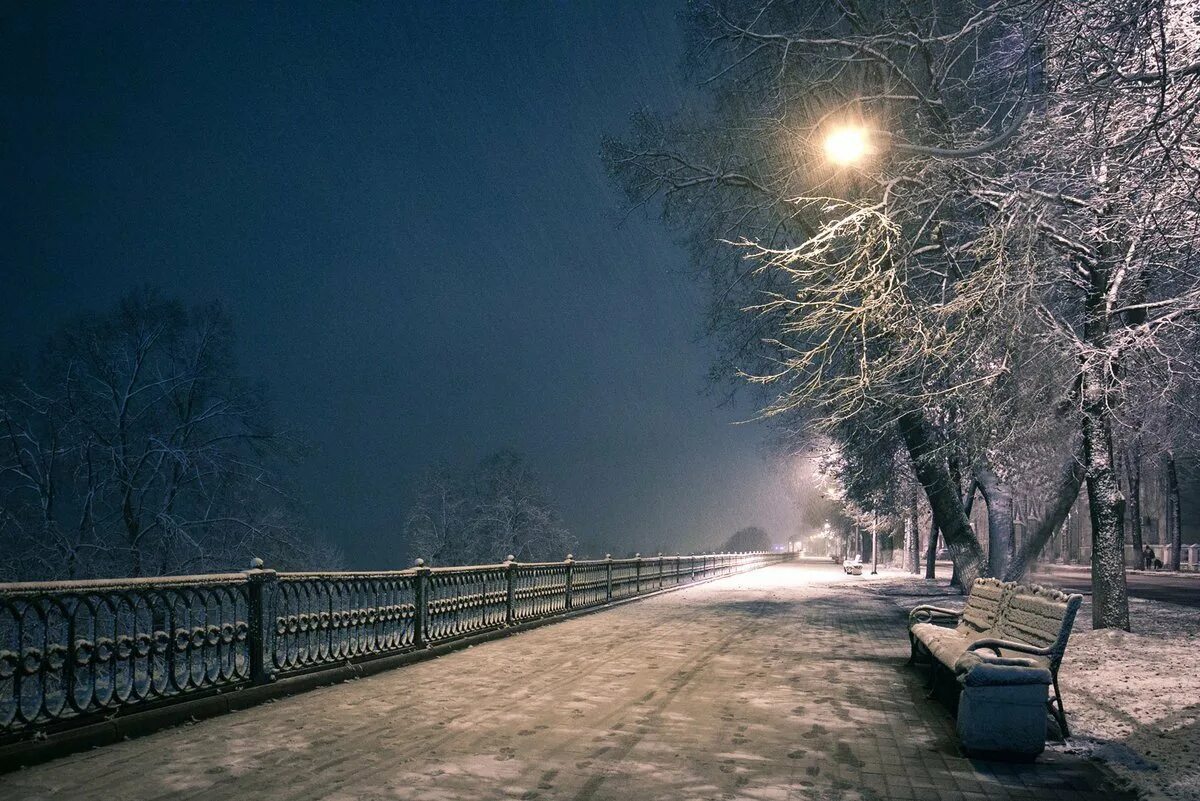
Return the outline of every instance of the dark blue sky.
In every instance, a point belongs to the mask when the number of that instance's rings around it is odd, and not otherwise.
[[[232,3],[20,4],[0,11],[0,177],[4,246],[0,261],[0,335],[11,350],[28,351],[70,313],[104,306],[147,281],[188,301],[222,300],[237,321],[244,372],[269,382],[277,413],[317,446],[298,476],[314,525],[343,545],[353,566],[395,565],[402,548],[399,531],[414,474],[435,459],[469,461],[505,445],[529,454],[588,551],[703,547],[744,524],[761,523],[786,539],[793,515],[778,468],[762,458],[761,427],[730,425],[751,410],[723,408],[703,393],[709,350],[698,338],[703,297],[685,277],[685,254],[659,222],[637,214],[626,222],[597,155],[602,134],[620,132],[639,104],[667,111],[684,103],[690,90],[679,76],[681,2],[237,4]]]

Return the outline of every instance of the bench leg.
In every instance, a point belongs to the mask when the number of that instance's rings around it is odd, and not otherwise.
[[[927,649],[923,647],[922,643],[910,633],[909,635],[910,641],[910,657],[906,664],[907,666],[919,665],[936,661],[932,655]]]
[[[1064,741],[1069,737],[1069,731],[1057,678],[1057,671],[1052,672],[1052,681],[1054,693],[1054,697],[1047,702],[1051,712],[1054,716],[1059,727],[1061,739]]]

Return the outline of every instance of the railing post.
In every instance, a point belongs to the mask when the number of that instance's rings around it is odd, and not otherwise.
[[[664,577],[665,559],[662,553],[660,551],[657,556],[659,564],[658,575],[658,589],[662,589],[664,585]]]
[[[607,553],[605,556],[606,564],[606,603],[611,603],[613,592],[613,570],[611,553]]]
[[[514,555],[509,554],[505,562],[507,591],[506,608],[506,626],[512,626],[515,620],[515,566],[516,564]]]
[[[428,643],[427,631],[428,617],[428,590],[430,570],[422,558],[415,559],[414,594],[413,641],[414,647],[419,649],[427,647]]]
[[[641,590],[641,575],[642,561],[639,553],[635,553],[635,594],[640,594]]]
[[[267,684],[274,680],[275,670],[274,666],[277,575],[276,571],[263,568],[263,559],[255,557],[246,573],[248,582],[247,607],[248,620],[247,639],[251,683],[256,685]]]
[[[573,608],[573,584],[574,562],[573,555],[568,552],[565,562],[565,607],[568,611]]]

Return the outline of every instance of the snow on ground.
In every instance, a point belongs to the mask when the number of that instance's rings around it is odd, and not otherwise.
[[[1064,744],[1050,745],[1059,752],[1085,755],[1104,762],[1139,791],[1145,799],[1200,800],[1200,609],[1135,598],[1130,600],[1132,632],[1092,629],[1090,597],[1085,596],[1066,653],[1059,677],[1073,736]],[[906,609],[924,602],[959,608],[963,600],[942,581],[930,581],[890,571],[871,586]]]
[[[1200,571],[1190,569],[1185,563],[1178,572],[1172,571],[1165,568],[1159,570],[1127,569],[1128,575],[1141,576],[1154,576],[1174,578],[1187,578],[1200,580]],[[1064,564],[1052,563],[1045,566],[1055,571],[1074,572],[1085,574],[1090,574],[1091,567],[1087,565]]]
[[[1157,601],[1131,599],[1131,632],[1091,629],[1091,605],[1085,601],[1064,660],[1062,684],[1075,735],[1063,750],[1089,754],[1110,764],[1118,773],[1132,782],[1146,797],[1194,801],[1200,798],[1200,610]]]

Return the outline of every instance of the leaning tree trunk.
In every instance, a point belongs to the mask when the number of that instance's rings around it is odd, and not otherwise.
[[[936,579],[936,555],[938,550],[939,530],[936,519],[931,515],[930,529],[926,547],[926,567],[925,578],[931,580]],[[969,519],[976,494],[976,482],[971,482],[968,492],[964,497],[963,502],[964,513]],[[952,575],[951,585],[955,586],[955,579]]]
[[[1179,571],[1181,567],[1182,533],[1182,521],[1177,464],[1173,453],[1168,453],[1167,464],[1167,473],[1169,492],[1169,501],[1170,517],[1168,523],[1170,531],[1171,556],[1169,568],[1174,571]]]
[[[1006,576],[1013,548],[1015,524],[1013,497],[1010,486],[988,467],[982,467],[977,470],[977,478],[987,509],[988,533],[988,562],[991,576]]]
[[[1064,524],[1078,496],[1084,478],[1083,461],[1084,457],[1081,449],[1072,452],[1066,458],[1059,472],[1059,477],[1052,489],[1043,517],[1027,527],[1024,541],[1009,564],[1004,579],[1011,581],[1019,580],[1030,570],[1047,545]]]
[[[976,577],[987,574],[987,569],[981,548],[972,531],[959,491],[941,454],[942,439],[920,410],[908,409],[897,420],[899,430],[910,456],[918,481],[924,489],[937,525],[946,541],[957,575],[963,586],[970,586]]]
[[[968,491],[963,497],[963,510],[968,522],[968,528],[973,539],[978,543],[974,527],[969,523],[978,486],[978,482],[973,479],[968,486]],[[949,586],[963,590],[963,584],[960,577],[957,563],[952,563],[952,572]],[[951,462],[950,474],[955,485],[961,489],[961,478]]]
[[[1117,477],[1113,456],[1110,407],[1107,389],[1110,366],[1099,354],[1090,354],[1084,359],[1082,390],[1082,425],[1084,441],[1085,473],[1092,531],[1093,628],[1130,628],[1124,557],[1124,502]]]

